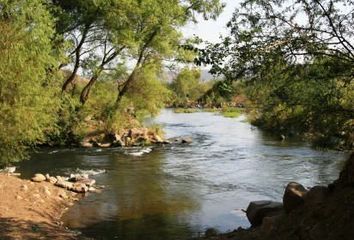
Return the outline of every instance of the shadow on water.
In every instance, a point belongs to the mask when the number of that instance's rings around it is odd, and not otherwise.
[[[154,148],[152,152],[141,156],[129,155],[140,149],[53,149],[41,150],[33,155],[31,160],[20,163],[19,169],[26,179],[36,172],[49,173],[53,175],[69,174],[78,171],[92,171],[108,170],[105,173],[93,176],[98,183],[107,186],[101,194],[90,194],[68,211],[62,219],[68,227],[82,231],[84,235],[100,239],[187,239],[211,227],[224,231],[232,230],[240,226],[247,227],[248,223],[243,213],[239,210],[247,207],[249,201],[264,199],[280,201],[285,185],[290,181],[296,181],[306,186],[312,186],[318,184],[327,184],[336,178],[341,164],[346,157],[343,153],[331,151],[321,151],[310,148],[305,142],[291,140],[282,141],[251,126],[242,118],[231,119],[219,116],[213,113],[176,114],[171,111],[165,111],[153,121],[163,126],[167,137],[189,135],[193,137],[193,143],[189,145]]]

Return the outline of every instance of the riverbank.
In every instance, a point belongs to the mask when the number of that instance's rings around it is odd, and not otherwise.
[[[262,215],[261,224],[255,227],[248,229],[238,229],[230,233],[217,235],[206,232],[206,236],[200,239],[214,240],[219,239],[248,240],[280,240],[284,239],[291,240],[339,240],[350,240],[354,238],[354,161],[354,152],[347,161],[337,180],[327,186],[316,186],[308,190],[299,188],[289,191],[289,184],[286,190],[283,198],[284,210],[273,212],[269,209],[262,208],[266,211],[259,211],[258,217]]]
[[[64,212],[78,200],[78,194],[54,186],[48,182],[44,182],[36,183],[5,174],[0,174],[0,239],[55,239],[62,240],[81,239],[77,233],[70,231],[63,226],[60,219]]]

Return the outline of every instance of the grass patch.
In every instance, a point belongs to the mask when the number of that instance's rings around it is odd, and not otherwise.
[[[198,112],[201,110],[197,108],[175,108],[173,111],[176,113],[193,113]]]
[[[220,112],[220,109],[218,108],[202,108],[202,111],[205,112]]]
[[[235,118],[240,116],[241,114],[241,110],[237,108],[223,108],[220,113],[225,117],[231,118]]]

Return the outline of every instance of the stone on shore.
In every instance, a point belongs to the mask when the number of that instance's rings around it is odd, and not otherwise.
[[[265,217],[269,217],[279,215],[283,212],[283,204],[279,202],[267,201],[252,201],[254,202],[250,202],[249,206],[247,207],[246,214],[248,219],[252,226],[253,227],[259,226],[262,224],[263,220]]]
[[[298,207],[304,204],[304,197],[308,191],[305,187],[298,183],[294,182],[290,182],[287,186],[284,193],[283,198],[283,203],[286,213],[289,213]]]
[[[91,187],[97,182],[93,179],[82,179],[76,182],[79,183],[87,185],[85,186]]]
[[[329,189],[327,187],[323,186],[316,186],[312,188],[311,188],[304,197],[305,204],[310,204],[310,205],[323,203],[326,199],[327,198],[329,193]]]
[[[58,180],[55,184],[55,186],[61,187],[69,190],[72,189],[74,184],[71,182],[66,181],[61,179],[59,180],[58,178]]]
[[[74,183],[72,187],[71,186],[70,190],[75,192],[78,193],[84,193],[88,192],[88,188],[89,189],[86,185],[86,184],[81,183],[77,182],[79,183]]]
[[[46,177],[42,174],[39,173],[35,174],[35,176],[30,179],[34,182],[41,182],[46,180]]]

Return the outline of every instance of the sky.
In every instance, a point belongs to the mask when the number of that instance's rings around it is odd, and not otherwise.
[[[227,31],[226,26],[227,23],[231,18],[234,11],[239,4],[241,0],[222,0],[226,5],[222,14],[215,20],[217,21],[211,20],[206,21],[199,17],[198,19],[198,23],[196,24],[191,23],[186,26],[182,29],[185,37],[191,37],[196,35],[204,40],[214,43],[218,42],[220,34],[226,35]]]

